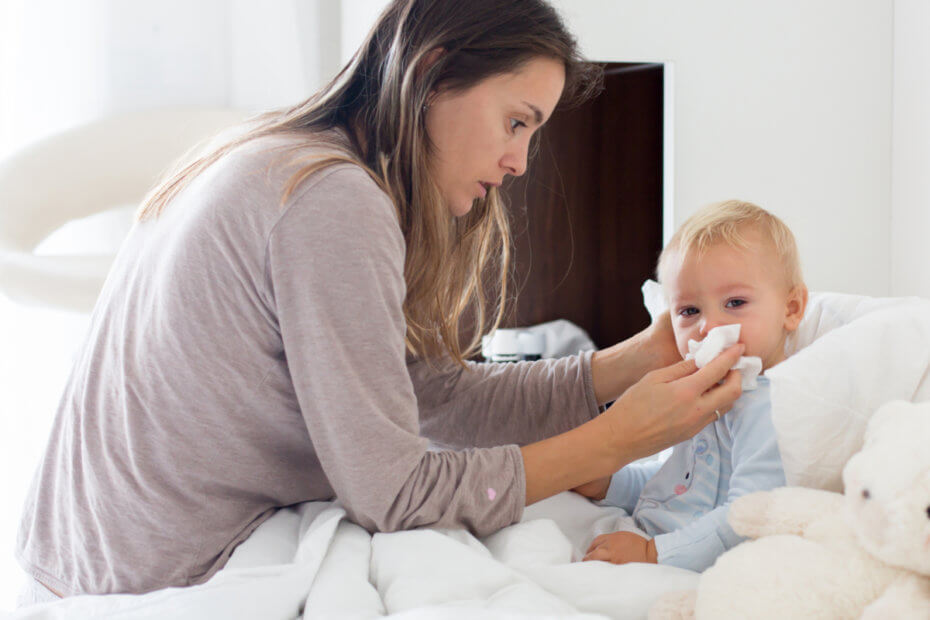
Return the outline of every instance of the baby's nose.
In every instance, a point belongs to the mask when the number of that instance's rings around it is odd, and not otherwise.
[[[714,328],[727,324],[723,321],[719,320],[714,317],[705,317],[701,325],[701,334],[703,338]]]

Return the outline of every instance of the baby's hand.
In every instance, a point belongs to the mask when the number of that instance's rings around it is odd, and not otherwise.
[[[620,531],[595,537],[582,561],[599,560],[619,564],[632,562],[657,563],[657,554],[654,542],[631,532]]]
[[[605,498],[612,478],[608,476],[603,478],[592,481],[574,488],[573,491],[594,500],[601,500]]]

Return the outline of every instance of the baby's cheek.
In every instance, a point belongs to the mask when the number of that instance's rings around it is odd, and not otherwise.
[[[774,356],[781,342],[781,332],[777,326],[767,324],[761,326],[757,325],[749,326],[743,328],[745,335],[741,335],[740,341],[746,346],[745,356],[761,357],[764,362]]]
[[[676,345],[681,356],[684,360],[689,351],[688,344],[689,339],[697,339],[695,338],[689,338],[689,334],[682,330],[674,330],[675,333]]]

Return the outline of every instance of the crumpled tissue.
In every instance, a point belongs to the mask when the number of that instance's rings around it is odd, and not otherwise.
[[[730,324],[711,329],[702,341],[689,340],[688,345],[689,351],[684,359],[694,359],[697,367],[701,368],[718,356],[727,348],[738,342],[741,328],[741,324]],[[750,391],[757,388],[757,378],[762,369],[762,362],[760,357],[752,356],[742,356],[732,368],[741,372],[742,384],[742,391]]]

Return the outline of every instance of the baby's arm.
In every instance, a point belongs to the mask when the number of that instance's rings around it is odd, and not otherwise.
[[[664,462],[656,460],[630,464],[616,472],[610,479],[604,499],[603,504],[622,508],[631,515],[633,511],[645,484],[660,470]]]
[[[705,514],[683,527],[668,533],[658,535],[653,539],[656,551],[657,562],[700,572],[711,566],[721,554],[741,540],[729,526],[726,519],[728,506],[724,504]]]
[[[730,477],[727,501],[684,527],[667,534],[656,536],[655,541],[659,563],[669,564],[700,571],[712,565],[718,556],[744,539],[727,522],[730,504],[739,497],[759,491],[770,490],[785,485],[784,473],[777,445],[775,431],[771,421],[769,400],[760,394],[747,406],[732,416],[728,423],[732,440],[731,453],[732,473]]]
[[[577,487],[572,490],[592,500],[603,500],[603,504],[622,507],[630,514],[645,484],[661,467],[662,463],[658,461],[651,461],[643,463],[633,463],[621,469],[613,475],[592,481]]]

